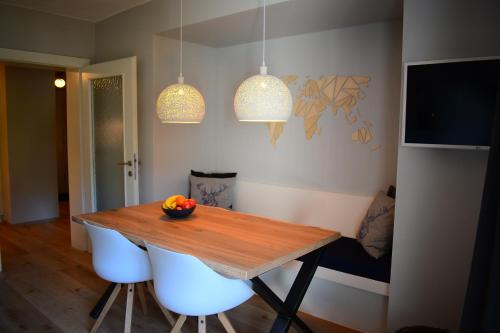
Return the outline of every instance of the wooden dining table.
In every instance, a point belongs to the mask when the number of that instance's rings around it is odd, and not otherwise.
[[[291,324],[301,332],[313,332],[296,314],[317,268],[321,256],[326,246],[340,237],[340,232],[272,219],[220,208],[198,205],[194,213],[184,219],[174,219],[165,215],[161,208],[161,201],[145,204],[82,215],[72,216],[72,221],[79,223],[85,222],[116,230],[132,241],[138,244],[150,243],[168,250],[195,256],[215,271],[227,277],[245,280],[251,280],[254,291],[259,295],[278,313],[270,332],[287,332]],[[300,257],[303,263],[285,300],[278,297],[263,281],[259,276],[286,263]],[[107,297],[105,293],[91,314],[96,319]]]

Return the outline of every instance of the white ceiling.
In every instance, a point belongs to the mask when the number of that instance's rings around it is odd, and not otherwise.
[[[98,22],[129,9],[143,4],[152,0],[0,0],[0,4],[4,4],[38,11],[78,19],[93,22]]]
[[[267,6],[266,12],[267,22],[267,35],[269,39],[327,30],[344,27],[367,24],[376,22],[401,19],[403,11],[403,0],[291,0]],[[185,26],[183,30],[184,40],[213,47],[223,47],[257,41],[262,39],[262,9],[254,9]],[[168,30],[159,34],[176,40],[179,36],[179,28]]]

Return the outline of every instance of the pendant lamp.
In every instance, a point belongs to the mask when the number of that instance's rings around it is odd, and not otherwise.
[[[286,122],[291,115],[292,105],[292,97],[290,91],[284,82],[280,79],[274,76],[267,74],[267,68],[265,64],[265,50],[266,42],[265,38],[266,28],[266,1],[264,0],[263,11],[263,35],[262,64],[259,75],[255,75],[242,82],[236,92],[234,100],[234,107],[237,119],[244,122]]]
[[[205,113],[205,103],[202,94],[194,87],[184,83],[184,78],[182,72],[182,64],[183,50],[182,46],[183,40],[183,13],[182,11],[183,7],[182,0],[181,1],[181,15],[180,38],[180,73],[178,79],[178,83],[167,86],[160,94],[157,100],[157,114],[162,123],[199,123],[203,120]]]

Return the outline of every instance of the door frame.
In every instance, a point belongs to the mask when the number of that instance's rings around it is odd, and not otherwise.
[[[11,62],[31,64],[55,67],[63,67],[67,69],[74,70],[86,66],[90,63],[90,59],[57,55],[53,54],[33,52],[21,50],[2,48],[0,48],[0,61],[5,62]]]
[[[67,138],[68,160],[68,179],[70,203],[70,216],[76,215],[90,211],[89,203],[86,199],[88,186],[85,182],[83,175],[85,171],[85,167],[83,163],[84,158],[83,144],[84,142],[81,129],[82,119],[82,112],[81,83],[79,69],[90,64],[90,59],[64,56],[53,54],[34,52],[12,49],[0,48],[0,61],[39,65],[53,67],[66,68],[67,105]],[[84,229],[81,225],[71,222],[71,245],[76,248],[82,250],[87,250],[88,248],[86,233]]]

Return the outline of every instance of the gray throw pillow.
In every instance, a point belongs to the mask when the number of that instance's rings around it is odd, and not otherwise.
[[[210,206],[220,207],[228,209],[232,207],[234,189],[236,178],[213,178],[197,177],[190,174],[191,197],[195,199],[199,204]]]
[[[371,204],[363,221],[357,237],[358,242],[361,244],[368,254],[375,258],[379,258],[388,253],[392,250],[392,245],[394,222],[395,200],[384,193],[381,190],[376,196]]]

